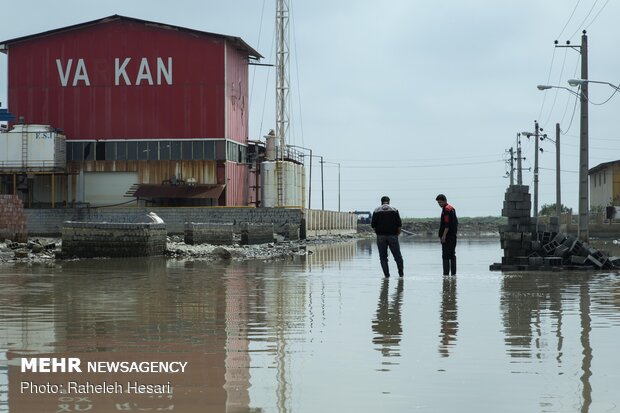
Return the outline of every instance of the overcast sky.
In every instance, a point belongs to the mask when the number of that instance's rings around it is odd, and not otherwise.
[[[619,84],[620,54],[618,50],[620,4],[609,0],[449,0],[445,1],[393,0],[387,3],[368,0],[292,0],[291,42],[292,132],[288,143],[309,147],[328,162],[341,163],[341,210],[372,210],[385,193],[405,217],[428,217],[440,214],[434,199],[437,193],[444,192],[460,216],[500,215],[506,186],[506,149],[516,145],[516,132],[533,131],[535,119],[553,136],[556,122],[561,123],[562,202],[577,211],[579,109],[573,96],[565,90],[537,91],[536,84],[566,85],[569,78],[579,78],[579,52],[569,48],[555,48],[553,41],[580,43],[581,30],[587,27],[589,46],[589,78]],[[264,56],[263,63],[275,63],[274,48],[275,0],[176,0],[109,0],[98,2],[71,0],[22,0],[3,10],[0,39],[6,40],[116,14],[240,37]],[[620,158],[620,93],[602,106],[590,105],[590,167]],[[251,67],[250,139],[257,139],[275,127],[275,77],[271,68]],[[541,142],[539,205],[555,202],[555,146],[550,142]],[[325,209],[338,210],[338,166],[325,163]],[[312,208],[321,208],[320,168],[315,158],[312,176]],[[602,103],[614,92],[607,85],[590,85],[590,101]],[[0,54],[0,100],[6,109],[7,56]],[[524,167],[533,168],[534,143],[523,138]],[[524,184],[533,184],[532,171],[524,171]]]

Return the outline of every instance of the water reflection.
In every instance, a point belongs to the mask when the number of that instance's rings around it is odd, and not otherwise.
[[[592,365],[595,352],[591,342],[591,334],[593,330],[593,315],[596,314],[599,329],[620,325],[618,313],[619,307],[617,303],[618,294],[616,274],[568,273],[541,273],[505,276],[502,287],[501,305],[508,354],[516,361],[527,362],[532,359],[543,362],[550,348],[554,349],[555,368],[559,375],[570,373],[578,366],[579,374],[570,374],[579,378],[579,383],[573,382],[572,386],[579,385],[580,401],[578,408],[580,412],[589,412],[593,402],[593,393],[591,380],[593,376]],[[566,342],[572,343],[573,347],[566,348]],[[574,343],[579,343],[578,347],[574,347]],[[612,312],[609,307],[614,307]]]
[[[453,276],[444,276],[442,286],[442,296],[440,312],[441,326],[439,353],[442,357],[448,357],[450,349],[455,343],[458,330],[457,309],[457,277]]]
[[[373,342],[376,346],[375,348],[380,351],[384,357],[400,357],[400,345],[402,333],[401,310],[402,298],[404,287],[404,282],[402,278],[398,279],[396,289],[391,298],[388,297],[389,291],[389,277],[382,281],[376,315],[372,323],[372,328],[374,333]]]
[[[63,262],[55,266],[4,266],[0,271],[0,411],[15,413],[75,411],[79,409],[93,412],[138,411],[217,412],[412,411],[484,411],[490,406],[501,411],[611,411],[620,401],[614,386],[618,379],[617,345],[620,322],[620,276],[616,273],[489,273],[487,267],[499,249],[495,243],[462,243],[460,277],[437,277],[436,243],[401,243],[402,255],[413,264],[405,279],[380,280],[371,241],[315,246],[311,255],[272,262],[221,263],[139,259]],[[174,392],[160,396],[91,394],[80,400],[60,396],[20,394],[20,380],[68,380],[72,375],[36,375],[19,371],[19,358],[25,355],[71,356],[94,361],[187,360],[188,373],[173,376],[151,373],[127,375],[92,373],[80,375],[80,381],[131,380],[156,383],[171,380]]]

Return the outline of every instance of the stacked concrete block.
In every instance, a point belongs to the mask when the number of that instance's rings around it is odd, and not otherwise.
[[[164,255],[166,248],[167,236],[166,225],[162,223],[108,223],[86,222],[69,222],[63,223],[62,238],[62,255],[68,257],[81,257],[85,258],[98,257],[128,257]]]
[[[241,237],[241,245],[250,245],[259,244],[270,243],[274,241],[274,225],[265,223],[262,224],[258,223],[249,223],[241,223],[240,227]]]
[[[500,227],[500,238],[501,246],[504,252],[503,264],[516,265],[520,262],[517,258],[522,257],[526,257],[531,253],[532,247],[532,242],[537,240],[532,238],[532,233],[536,231],[535,224],[530,217],[531,205],[531,197],[529,193],[529,187],[522,185],[510,185],[506,191],[504,203],[502,211],[502,216],[508,217],[508,224]]]
[[[186,244],[193,245],[203,244],[222,245],[233,245],[233,223],[201,223],[187,222],[185,228],[185,235],[184,240]]]
[[[22,202],[16,195],[0,195],[0,240],[8,239],[17,242],[27,242],[28,234],[26,223],[26,217]]]

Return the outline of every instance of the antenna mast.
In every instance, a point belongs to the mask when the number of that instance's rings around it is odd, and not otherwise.
[[[276,68],[277,72],[276,87],[276,135],[279,140],[280,145],[279,158],[283,160],[286,147],[289,128],[289,92],[290,88],[289,71],[289,0],[276,0],[276,41],[277,45]]]

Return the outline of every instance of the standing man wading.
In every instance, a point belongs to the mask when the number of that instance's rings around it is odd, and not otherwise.
[[[371,225],[377,236],[377,244],[382,270],[386,278],[390,276],[388,261],[388,247],[397,265],[399,277],[403,277],[403,262],[398,237],[401,231],[402,222],[399,213],[397,209],[389,205],[390,201],[390,197],[384,196],[381,199],[381,205],[375,209],[372,216]]]
[[[439,194],[436,198],[437,203],[442,209],[440,220],[439,236],[442,246],[443,273],[444,277],[451,274],[456,276],[456,261],[455,250],[457,242],[458,221],[455,209],[452,205],[448,204],[446,196],[443,194]]]

